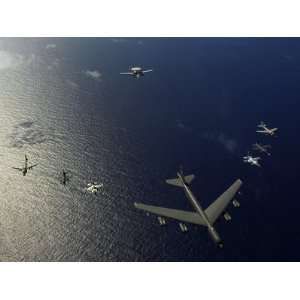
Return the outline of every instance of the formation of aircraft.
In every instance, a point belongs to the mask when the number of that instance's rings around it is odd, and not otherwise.
[[[182,169],[177,172],[177,177],[173,179],[167,179],[166,183],[183,189],[185,194],[193,209],[192,211],[187,211],[178,209],[155,206],[135,202],[134,204],[135,208],[145,211],[147,215],[150,213],[158,216],[158,221],[160,225],[167,225],[166,218],[173,219],[179,221],[179,226],[182,232],[187,232],[188,230],[187,223],[192,224],[205,226],[206,227],[211,238],[219,247],[223,247],[223,242],[215,227],[215,224],[222,215],[226,221],[231,221],[231,216],[226,210],[229,204],[232,203],[234,207],[239,207],[240,203],[235,198],[236,194],[240,194],[239,190],[242,184],[241,180],[237,179],[230,187],[205,209],[204,210],[196,198],[190,188],[190,184],[194,180],[195,176],[191,175],[184,176]],[[129,68],[129,72],[121,72],[120,75],[129,75],[138,78],[145,75],[145,74],[154,71],[150,69],[145,70],[141,67],[136,66]],[[278,128],[268,128],[264,122],[262,122],[257,126],[262,130],[258,130],[255,132],[267,135],[274,136]],[[94,183],[88,183],[84,190],[89,193],[96,195],[99,190],[103,187],[103,183],[92,182]],[[261,168],[259,161],[262,158],[251,156],[248,151],[248,155],[243,157],[244,162]],[[272,146],[256,143],[252,145],[252,149],[266,154],[270,156],[271,154],[267,151]],[[22,172],[24,176],[38,164],[28,165],[28,158],[26,154],[24,167],[20,168],[13,167],[13,168]],[[65,185],[69,182],[70,176],[68,171],[62,170],[61,184]]]
[[[258,167],[262,167],[261,166],[258,161],[262,158],[258,157],[254,157],[248,154],[248,155],[243,157],[243,161],[246,163],[248,163],[252,165],[254,165]]]
[[[276,136],[275,133],[278,129],[279,128],[268,128],[266,124],[262,121],[261,121],[259,125],[256,126],[260,128],[263,130],[256,130],[257,133],[261,133],[265,135],[274,136]],[[266,155],[271,156],[271,153],[267,150],[271,148],[271,145],[264,145],[256,142],[256,143],[252,145],[252,150],[262,152],[260,153],[265,153]],[[261,166],[258,161],[262,158],[258,157],[254,157],[248,153],[248,155],[243,157],[243,161],[252,165],[259,167],[261,167]]]
[[[25,160],[24,167],[20,168],[16,167],[11,167],[14,169],[21,171],[23,174],[23,176],[27,176],[26,175],[28,171],[28,170],[32,170],[34,167],[38,165],[39,164],[29,165],[28,164],[28,158],[26,154],[25,155]]]
[[[262,133],[262,134],[274,136],[276,131],[279,129],[277,128],[268,128],[266,124],[263,122],[262,122],[258,125],[256,126],[263,129],[264,130],[259,130],[255,131],[258,133]]]
[[[223,243],[221,238],[216,230],[214,225],[222,214],[227,222],[232,218],[227,211],[226,213],[226,209],[231,200],[235,207],[239,207],[239,202],[234,197],[242,185],[242,181],[238,179],[221,195],[204,210],[192,192],[189,186],[195,177],[194,175],[190,175],[184,176],[182,170],[177,173],[177,178],[173,179],[167,179],[166,182],[171,185],[182,188],[194,211],[188,211],[162,207],[143,204],[144,203],[134,203],[134,206],[138,209],[157,215],[160,225],[165,225],[166,223],[165,217],[179,221],[180,229],[184,232],[188,231],[186,223],[201,225],[207,227],[208,232],[213,241],[220,247],[223,247]]]
[[[263,153],[267,154],[269,157],[271,154],[272,153],[268,152],[268,149],[272,148],[271,147],[271,145],[262,145],[258,143],[256,143],[252,145],[252,149],[260,152]]]
[[[98,184],[95,182],[93,183],[88,183],[86,188],[84,190],[89,193],[95,194],[96,195],[99,190],[103,187],[103,184],[102,183]],[[16,167],[11,167],[14,169],[21,171],[23,174],[25,177],[28,171],[33,169],[34,167],[38,165],[39,164],[28,165],[28,158],[26,154],[25,155],[25,160],[24,167],[20,168]],[[62,171],[60,180],[61,184],[65,186],[69,181],[71,177],[70,172],[63,169]]]
[[[138,66],[129,68],[129,72],[122,72],[119,74],[124,75],[130,75],[136,78],[138,78],[145,75],[145,73],[152,72],[153,70],[151,69],[145,70],[144,71],[142,67],[136,67]]]

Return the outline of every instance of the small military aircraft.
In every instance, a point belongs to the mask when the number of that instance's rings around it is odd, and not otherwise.
[[[25,163],[23,168],[11,167],[14,169],[21,171],[23,174],[23,176],[27,176],[26,175],[29,169],[30,170],[34,168],[34,167],[38,165],[39,164],[36,164],[28,166],[28,158],[26,154],[25,155]]]
[[[263,129],[264,130],[258,130],[255,132],[259,133],[262,133],[268,135],[275,136],[275,131],[279,130],[277,129],[279,128],[271,128],[270,130],[264,122],[262,122],[258,125],[256,126]]]
[[[61,184],[65,185],[64,186],[70,181],[71,175],[69,173],[71,172],[67,171],[66,172],[63,168],[62,172],[62,176],[60,182],[61,180]]]
[[[248,163],[252,165],[254,165],[258,167],[262,167],[261,166],[258,161],[259,160],[262,158],[258,157],[254,157],[250,155],[249,156],[249,152],[248,155],[243,157],[243,161],[246,163]]]
[[[271,145],[262,145],[258,143],[256,143],[252,145],[253,150],[259,151],[268,155],[269,157],[271,154],[271,153],[267,151],[269,150],[266,150],[271,148]]]
[[[143,71],[142,67],[131,67],[130,69],[129,67],[129,72],[122,72],[119,74],[124,75],[130,75],[135,77],[136,78],[140,78],[138,77],[144,76],[145,72],[146,73],[154,71],[152,69],[144,70]]]
[[[103,184],[102,183],[98,184],[95,182],[93,183],[88,183],[86,188],[84,189],[89,193],[91,193],[96,195],[99,190],[99,189],[103,187]]]
[[[166,224],[164,217],[178,220],[181,231],[185,232],[188,230],[186,223],[190,223],[207,227],[209,235],[212,239],[219,247],[223,247],[222,241],[214,226],[214,225],[222,214],[227,222],[232,218],[227,211],[226,213],[226,209],[231,200],[235,207],[239,207],[239,203],[234,197],[242,185],[242,181],[239,179],[234,182],[229,188],[204,210],[193,194],[189,186],[192,181],[195,177],[194,175],[190,175],[184,176],[182,170],[177,173],[177,178],[173,179],[166,179],[167,183],[181,188],[184,190],[185,194],[194,210],[195,211],[188,211],[155,206],[148,205],[140,203],[134,203],[134,206],[138,209],[146,211],[146,212],[158,215],[158,220],[161,226]]]

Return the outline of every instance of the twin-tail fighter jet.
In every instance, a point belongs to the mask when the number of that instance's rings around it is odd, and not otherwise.
[[[258,157],[254,157],[250,155],[249,156],[249,152],[248,155],[243,157],[243,161],[246,163],[248,163],[255,166],[260,167],[261,167],[261,166],[258,161],[262,158]]]
[[[223,215],[228,222],[231,218],[228,212],[226,212],[226,208],[231,201],[235,207],[239,207],[239,202],[233,199],[243,183],[240,179],[236,180],[226,191],[204,210],[193,194],[189,186],[195,176],[193,175],[184,176],[182,171],[177,172],[177,173],[177,178],[165,180],[167,183],[183,189],[185,194],[194,210],[195,211],[188,211],[168,208],[148,205],[140,203],[134,203],[135,207],[150,213],[158,215],[159,224],[163,225],[166,224],[164,217],[174,219],[180,221],[179,226],[183,232],[187,231],[187,227],[185,223],[190,223],[207,227],[208,232],[213,241],[220,247],[223,247],[222,239],[220,237],[214,226],[219,217]]]
[[[263,122],[262,122],[258,125],[256,126],[263,129],[264,130],[258,130],[255,132],[259,133],[266,134],[264,135],[276,136],[275,133],[278,129],[279,128],[271,128],[271,129],[267,127],[267,125]]]
[[[27,176],[26,175],[28,171],[28,170],[32,170],[34,167],[38,165],[39,164],[29,165],[28,167],[28,158],[26,154],[25,155],[25,162],[24,167],[20,168],[14,167],[11,168],[21,171],[23,174],[23,176]]]
[[[91,193],[96,195],[99,190],[99,189],[103,187],[103,184],[102,183],[98,184],[95,182],[93,183],[88,183],[86,188],[84,189],[89,193]]]
[[[136,78],[138,78],[142,76],[144,76],[145,72],[146,73],[154,71],[151,69],[145,70],[144,71],[142,67],[131,67],[130,69],[129,67],[129,72],[122,72],[119,74],[124,75],[130,75]]]
[[[267,150],[271,148],[271,145],[262,145],[258,143],[256,143],[252,145],[253,150],[259,151],[259,152],[267,154],[269,156],[272,154]]]

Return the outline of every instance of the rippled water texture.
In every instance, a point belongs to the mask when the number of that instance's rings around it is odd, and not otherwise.
[[[296,220],[297,204],[290,189],[289,200],[283,200],[289,184],[295,182],[298,159],[288,162],[294,139],[289,134],[289,129],[299,125],[292,119],[300,116],[293,112],[289,114],[290,121],[283,118],[292,106],[296,107],[299,91],[296,70],[299,70],[299,40],[271,41],[244,39],[48,39],[0,39],[0,261],[122,261],[287,260],[299,258],[299,226]],[[205,229],[192,226],[187,234],[182,234],[176,221],[160,228],[155,217],[149,217],[133,208],[134,201],[176,208],[191,209],[182,192],[165,185],[164,180],[175,175],[180,164],[198,176],[191,186],[205,207],[237,178],[241,177],[245,184],[240,210],[231,210],[234,219],[230,225],[221,220],[216,226],[225,241],[225,249],[220,252],[210,240]],[[256,140],[255,127],[261,119],[281,129],[279,138],[275,142],[273,156],[263,164],[263,170],[256,170],[241,163],[241,157]],[[118,74],[134,64],[154,68],[154,72],[138,80]],[[105,184],[102,191],[96,196],[84,192],[84,188],[91,180]],[[25,176],[11,167],[22,167],[26,153],[31,163],[39,164]],[[66,187],[59,183],[62,169],[68,170],[72,176]]]

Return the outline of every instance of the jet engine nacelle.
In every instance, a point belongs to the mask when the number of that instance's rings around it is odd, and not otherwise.
[[[183,223],[179,223],[179,226],[182,232],[187,232],[188,230],[187,226],[185,226],[187,225]]]
[[[238,200],[234,199],[232,202],[233,206],[237,208],[240,207],[240,204]]]
[[[166,225],[166,219],[164,219],[164,218],[159,216],[158,219],[159,225],[162,225],[160,226],[165,225]]]
[[[225,212],[223,215],[225,220],[227,221],[231,221],[232,217],[231,216],[228,212]]]

